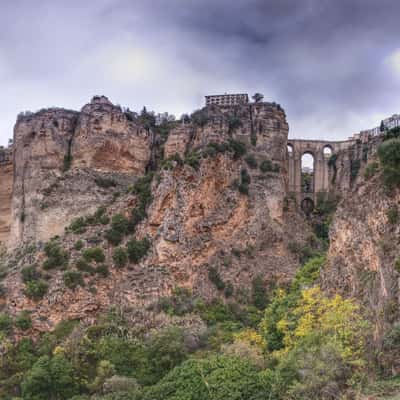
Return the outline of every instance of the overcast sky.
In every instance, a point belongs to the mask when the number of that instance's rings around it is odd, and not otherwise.
[[[377,125],[383,117],[400,112],[400,0],[78,0],[0,0],[0,145],[9,139],[18,112],[52,106],[79,109],[95,94],[105,94],[114,102],[138,111],[144,105],[158,112],[167,111],[179,115],[203,106],[203,95],[230,92],[263,92],[266,100],[279,102],[286,111],[292,138],[344,139],[354,132]]]

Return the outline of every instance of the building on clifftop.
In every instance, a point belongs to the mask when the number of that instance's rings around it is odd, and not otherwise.
[[[222,95],[211,95],[205,96],[206,102],[206,106],[213,105],[228,106],[241,104],[245,104],[249,102],[248,94],[228,94],[226,93]]]

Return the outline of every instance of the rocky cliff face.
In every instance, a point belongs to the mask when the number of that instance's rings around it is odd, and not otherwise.
[[[328,254],[328,262],[324,270],[322,279],[325,288],[332,293],[341,293],[346,296],[355,298],[364,305],[370,319],[374,325],[376,339],[379,344],[384,332],[395,322],[399,320],[400,310],[399,272],[395,266],[399,254],[398,249],[400,228],[398,223],[390,219],[390,210],[396,210],[400,202],[400,194],[398,190],[389,195],[382,185],[382,177],[378,174],[369,180],[365,180],[361,174],[350,193],[342,200],[334,217],[330,233],[330,246]]]
[[[151,135],[148,131],[128,119],[119,107],[113,105],[104,97],[97,96],[79,112],[60,109],[43,110],[35,114],[19,117],[14,130],[14,183],[12,203],[11,231],[9,245],[14,247],[27,242],[45,241],[54,236],[61,234],[66,226],[77,216],[92,212],[99,204],[107,199],[107,192],[104,186],[130,181],[134,178],[143,174],[150,158]]]
[[[158,163],[151,185],[152,200],[147,209],[147,217],[137,227],[134,237],[138,239],[149,238],[150,252],[139,262],[130,262],[126,268],[117,268],[113,257],[114,247],[104,238],[109,225],[93,224],[78,235],[70,231],[63,234],[64,227],[74,218],[92,213],[102,205],[108,218],[120,213],[128,218],[141,201],[128,187],[151,165],[162,141],[155,132],[146,128],[103,98],[97,98],[79,113],[61,110],[46,110],[27,119],[19,119],[15,129],[15,177],[13,207],[13,236],[15,243],[37,243],[24,251],[15,253],[10,271],[3,284],[8,290],[5,307],[13,314],[25,309],[33,312],[34,330],[49,330],[61,319],[76,318],[89,318],[113,304],[126,308],[149,306],[178,286],[188,288],[208,300],[225,293],[210,280],[210,270],[217,271],[219,278],[229,290],[225,295],[240,298],[248,297],[252,279],[260,274],[266,285],[275,281],[286,282],[292,277],[298,265],[298,257],[289,250],[289,242],[306,243],[311,234],[296,210],[284,210],[287,178],[286,163],[286,144],[288,128],[283,110],[278,105],[265,103],[224,108],[208,107],[196,113],[190,122],[177,126],[170,132],[164,146],[164,160]],[[37,265],[39,270],[45,258],[41,242],[61,233],[60,246],[70,254],[68,269],[76,272],[76,260],[82,257],[82,251],[75,248],[76,240],[81,239],[85,248],[100,246],[105,254],[104,264],[110,269],[107,277],[86,272],[83,276],[84,284],[72,289],[66,288],[61,269],[43,272],[49,288],[43,299],[34,301],[25,295],[20,269],[24,265]],[[65,170],[65,157],[72,162],[69,170]],[[122,246],[134,236],[128,234],[123,240]],[[115,184],[99,185],[112,178]]]

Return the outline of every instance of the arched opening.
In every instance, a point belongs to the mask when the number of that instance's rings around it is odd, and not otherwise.
[[[311,214],[311,213],[314,209],[314,203],[312,199],[310,198],[304,198],[301,203],[301,208],[303,212],[307,215]]]
[[[325,158],[330,158],[333,152],[331,147],[328,145],[323,148],[323,154]]]
[[[301,184],[303,193],[312,193],[314,190],[314,157],[312,153],[307,152],[302,155],[301,162]]]
[[[293,156],[293,145],[289,144],[287,146],[287,150],[288,154],[290,157]]]

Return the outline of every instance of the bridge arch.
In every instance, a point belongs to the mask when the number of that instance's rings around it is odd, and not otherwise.
[[[328,192],[333,189],[332,176],[333,172],[329,164],[329,160],[332,155],[348,148],[352,145],[352,141],[344,141],[340,142],[330,141],[306,140],[292,139],[287,141],[288,151],[287,149],[288,188],[290,193],[295,196],[298,206],[302,209],[307,206],[308,211],[311,199],[313,208],[317,200],[317,194],[320,192]],[[312,174],[312,180],[311,191],[310,187],[304,186],[304,174],[302,166],[302,159],[304,154],[311,154],[314,158]]]

